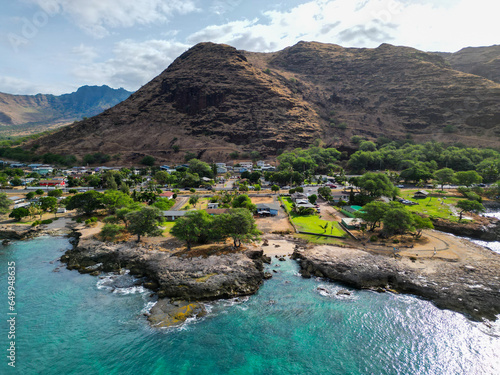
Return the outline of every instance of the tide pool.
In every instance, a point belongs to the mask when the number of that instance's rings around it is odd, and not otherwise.
[[[191,321],[181,328],[165,330],[150,328],[143,314],[155,301],[150,292],[134,285],[131,276],[99,278],[67,270],[57,260],[70,246],[66,238],[44,237],[0,247],[0,313],[2,317],[0,347],[6,354],[9,347],[8,332],[7,263],[14,261],[16,265],[16,369],[10,368],[5,354],[0,362],[0,374],[288,374],[500,374],[500,325],[498,321],[489,326],[469,321],[460,314],[435,308],[431,303],[411,296],[353,290],[324,280],[300,278],[297,273],[298,267],[294,261],[278,262],[274,260],[269,268],[277,271],[254,296],[227,301],[218,301],[208,305],[209,314],[204,319]],[[336,295],[340,289],[347,289],[351,295]]]

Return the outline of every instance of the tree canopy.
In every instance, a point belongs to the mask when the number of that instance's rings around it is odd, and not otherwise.
[[[144,207],[138,211],[134,211],[126,215],[126,217],[129,223],[127,228],[130,233],[137,235],[137,242],[139,242],[142,236],[146,235],[155,236],[159,236],[162,232],[160,228],[158,228],[159,223],[158,219],[160,218],[161,213],[159,209],[155,207]]]

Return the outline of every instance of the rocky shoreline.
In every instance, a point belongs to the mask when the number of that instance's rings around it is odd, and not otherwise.
[[[162,327],[166,327],[181,324],[186,318],[199,315],[203,310],[198,302],[231,298],[254,294],[259,288],[265,277],[263,263],[270,260],[263,255],[263,250],[250,250],[203,256],[192,256],[187,253],[174,253],[162,251],[157,248],[134,243],[105,243],[89,238],[79,241],[75,231],[74,248],[68,251],[61,257],[61,261],[67,264],[68,269],[98,276],[102,272],[117,272],[124,269],[130,270],[130,274],[144,279],[143,285],[157,294],[159,298],[158,307],[152,309],[149,319],[152,324]]]
[[[500,255],[486,249],[476,247],[470,250],[481,255],[454,261],[433,258],[419,259],[372,254],[358,249],[328,246],[321,246],[308,249],[296,248],[292,257],[299,262],[301,275],[305,277],[318,276],[356,288],[412,294],[429,300],[439,308],[448,309],[462,313],[472,320],[480,321],[485,319],[495,321],[500,313]]]
[[[473,222],[466,223],[450,222],[452,221],[437,218],[432,220],[435,229],[444,232],[453,234],[458,236],[474,238],[479,240],[488,241],[500,241],[500,220],[492,217],[475,216]]]

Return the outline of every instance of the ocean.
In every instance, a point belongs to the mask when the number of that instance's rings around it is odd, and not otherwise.
[[[1,361],[0,374],[135,374],[432,374],[500,374],[500,322],[488,324],[468,321],[462,314],[436,308],[431,303],[412,296],[354,290],[338,284],[319,279],[303,279],[298,274],[298,265],[293,261],[279,262],[274,259],[269,268],[277,271],[254,296],[207,304],[209,314],[202,319],[189,321],[183,327],[159,330],[149,326],[144,314],[155,302],[150,291],[134,284],[136,280],[129,275],[106,275],[101,278],[69,271],[57,260],[70,245],[65,237],[41,237],[32,240],[15,242],[7,246],[0,246],[0,312],[3,316],[0,334]],[[8,291],[8,262],[15,262],[15,368],[9,366],[10,340],[8,336],[11,331]],[[340,289],[347,289],[351,295],[336,295]]]

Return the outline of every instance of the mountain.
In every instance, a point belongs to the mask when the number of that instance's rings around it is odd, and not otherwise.
[[[41,94],[33,95],[13,95],[0,93],[0,133],[13,135],[33,132],[37,132],[67,124],[81,118],[94,116],[128,98],[131,93],[123,89],[113,89],[107,86],[82,86],[74,93],[57,96]]]
[[[349,140],[355,134],[372,140],[382,136],[394,139],[412,138],[417,141],[431,140],[497,147],[500,135],[500,84],[484,78],[452,69],[443,56],[414,49],[383,44],[377,48],[346,48],[336,45],[311,42],[301,42],[275,53],[254,53],[237,50],[231,46],[209,43],[200,43],[182,54],[163,72],[124,101],[99,115],[64,128],[35,142],[40,152],[60,152],[79,156],[98,151],[122,157],[122,162],[137,162],[145,155],[152,155],[161,161],[181,160],[187,151],[208,161],[225,160],[231,151],[257,151],[266,155],[279,153],[283,149],[306,146],[318,139],[335,147],[353,147]]]
[[[464,72],[484,77],[500,84],[500,45],[493,45],[495,46],[483,47],[470,47],[464,48],[457,52],[453,53],[439,53],[450,65],[454,69]]]

